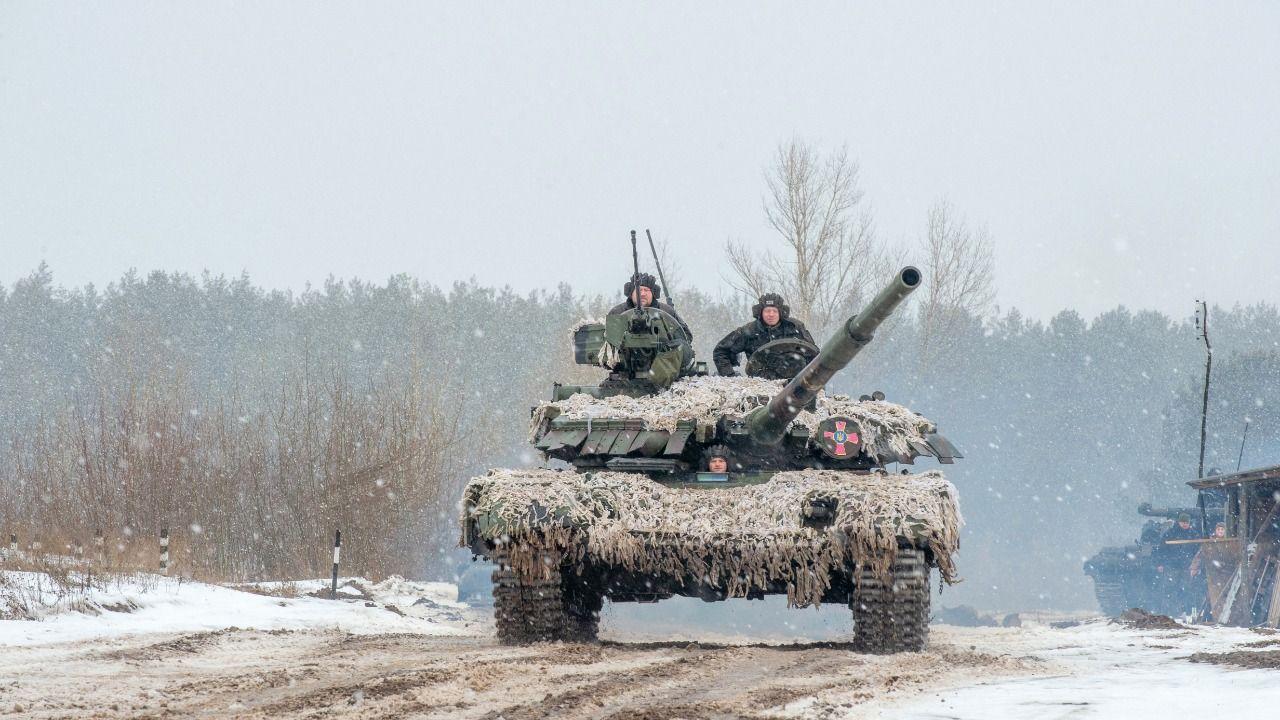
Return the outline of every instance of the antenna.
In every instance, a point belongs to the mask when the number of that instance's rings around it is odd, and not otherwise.
[[[629,299],[637,311],[641,310],[639,299],[639,275],[636,230],[630,230],[630,238],[632,249],[633,262],[632,291],[634,297]]]
[[[675,307],[674,299],[670,293],[661,267],[660,262],[650,230],[646,228],[646,233],[660,281],[661,285],[662,295],[666,297],[667,304],[673,308]]]
[[[1196,326],[1199,331],[1199,336],[1204,342],[1206,349],[1206,357],[1205,376],[1203,388],[1202,415],[1201,420],[1199,461],[1197,478],[1203,477],[1208,405],[1209,401],[1209,387],[1213,354],[1208,331],[1208,315],[1207,302],[1199,299],[1197,309]]]
[[[1250,422],[1246,419],[1242,436],[1241,446],[1240,447],[1236,469],[1237,473],[1239,471],[1242,463],[1243,454],[1245,447]]]

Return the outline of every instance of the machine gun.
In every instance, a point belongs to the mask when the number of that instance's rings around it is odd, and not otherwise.
[[[637,303],[634,308],[622,313],[608,315],[603,323],[588,323],[577,328],[573,335],[575,363],[604,367],[610,370],[610,374],[598,387],[582,386],[562,386],[556,390],[556,398],[575,391],[601,397],[616,395],[640,396],[653,394],[667,388],[680,377],[706,374],[705,364],[694,362],[694,352],[688,335],[678,320],[669,313],[657,307],[640,307]],[[639,278],[638,254],[635,230],[631,234],[633,278]],[[656,250],[650,237],[650,244],[657,262]]]

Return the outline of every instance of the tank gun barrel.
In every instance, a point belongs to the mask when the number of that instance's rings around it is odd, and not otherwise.
[[[775,445],[781,442],[789,425],[836,373],[845,367],[872,339],[875,331],[913,290],[921,284],[922,274],[916,267],[907,266],[898,272],[893,281],[878,294],[862,311],[842,325],[822,348],[819,354],[765,406],[754,411],[748,419],[748,428],[753,440],[760,443]]]
[[[1168,519],[1176,519],[1182,514],[1186,514],[1194,517],[1200,513],[1200,508],[1155,507],[1148,503],[1144,502],[1138,506],[1137,511],[1139,515],[1150,517],[1156,517]]]

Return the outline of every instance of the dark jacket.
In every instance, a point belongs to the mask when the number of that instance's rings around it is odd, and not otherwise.
[[[1159,563],[1167,565],[1172,564],[1182,566],[1188,565],[1199,549],[1199,545],[1190,543],[1173,545],[1165,544],[1169,541],[1195,539],[1201,537],[1193,525],[1184,531],[1176,522],[1161,535],[1161,543],[1153,554]]]
[[[744,354],[748,357],[758,349],[769,342],[785,338],[795,338],[816,344],[803,323],[795,319],[785,318],[771,328],[758,319],[750,322],[727,334],[715,347],[713,353],[713,359],[719,375],[731,375],[739,364],[739,354]]]
[[[662,311],[672,316],[679,324],[684,331],[689,341],[692,342],[693,338],[692,334],[689,328],[673,307],[661,301],[657,301],[650,306]],[[613,307],[608,313],[608,315],[617,315],[628,311],[634,309],[634,303],[629,299]]]

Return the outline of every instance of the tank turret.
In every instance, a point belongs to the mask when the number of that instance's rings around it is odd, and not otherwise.
[[[685,363],[677,378],[654,376],[655,359],[677,350],[654,351],[664,343],[645,328],[657,327],[674,335],[680,327],[660,310],[628,311],[580,327],[573,336],[577,361],[609,367],[610,375],[598,386],[556,386],[551,400],[535,409],[531,431],[536,447],[551,457],[585,469],[596,467],[649,473],[658,482],[688,482],[704,466],[703,451],[712,444],[728,446],[735,481],[764,482],[772,472],[791,469],[824,468],[867,471],[894,463],[912,464],[921,455],[949,463],[962,455],[926,418],[885,400],[882,393],[856,400],[842,395],[819,395],[824,385],[871,341],[875,331],[921,282],[921,271],[909,265],[896,273],[892,281],[858,314],[848,319],[812,359],[789,382],[737,376],[705,376],[698,363]],[[635,399],[626,403],[618,395]]]

